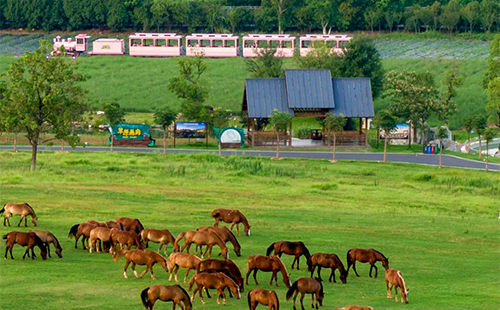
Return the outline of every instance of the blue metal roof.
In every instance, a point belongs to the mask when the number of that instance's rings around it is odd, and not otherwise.
[[[333,89],[333,93],[336,105],[335,108],[329,111],[338,115],[341,113],[346,117],[367,117],[371,118],[375,116],[373,105],[373,101],[371,87],[370,78],[332,78]]]
[[[281,78],[248,78],[245,83],[246,99],[249,118],[267,118],[271,115],[273,110],[276,109],[281,112],[286,112],[293,115],[293,111],[288,106],[286,93],[285,80]]]
[[[332,88],[332,80],[330,71],[321,69],[319,70],[286,70],[285,73],[286,88],[289,108],[294,109],[306,109],[335,108],[335,103]]]

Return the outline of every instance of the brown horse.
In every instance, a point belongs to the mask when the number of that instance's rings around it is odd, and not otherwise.
[[[200,262],[203,260],[193,254],[189,254],[178,252],[174,252],[176,253],[172,253],[168,259],[168,265],[170,273],[169,281],[172,281],[173,274],[175,274],[175,281],[178,282],[177,274],[180,267],[186,268],[186,273],[184,278],[184,282],[186,282],[189,273],[191,269],[196,271]]]
[[[167,261],[164,257],[157,253],[153,251],[135,250],[119,250],[113,254],[113,259],[115,263],[123,256],[125,256],[126,262],[124,268],[124,278],[127,279],[127,269],[130,263],[132,263],[131,267],[134,272],[135,278],[141,278],[150,270],[152,280],[155,280],[153,269],[154,264],[159,263],[162,265],[163,269],[167,272],[169,271]],[[146,270],[142,272],[139,277],[135,268],[136,265],[146,265]]]
[[[6,249],[4,257],[7,259],[7,254],[10,250],[10,255],[11,259],[14,259],[12,253],[12,249],[15,244],[19,244],[19,245],[27,247],[25,252],[23,256],[23,260],[31,249],[31,256],[34,260],[36,256],[32,247],[37,246],[40,250],[40,254],[43,260],[46,260],[47,253],[46,250],[46,246],[44,242],[33,232],[23,232],[13,231],[3,236],[3,239],[6,240]]]
[[[3,225],[6,226],[6,220],[10,227],[10,216],[15,215],[21,215],[20,221],[17,226],[19,227],[22,222],[24,218],[25,221],[25,227],[27,227],[27,217],[28,215],[32,217],[32,222],[34,226],[37,226],[37,217],[32,207],[27,203],[20,204],[12,203],[6,203],[0,211],[0,215],[5,212]]]
[[[139,236],[133,231],[124,231],[113,229],[111,229],[111,233],[110,238],[109,240],[113,249],[115,249],[117,244],[119,243],[120,245],[120,249],[124,249],[126,246],[129,250],[132,246],[136,246],[137,249],[143,249],[143,245],[140,241]]]
[[[124,217],[120,217],[114,220],[117,222],[122,223],[126,231],[135,231],[139,236],[141,232],[144,228],[144,227],[141,222],[137,219],[135,219]]]
[[[51,242],[52,243],[59,258],[62,258],[62,248],[57,238],[49,231],[44,231],[30,230],[30,232],[34,232],[46,245],[48,253],[48,255],[51,259],[50,246]]]
[[[348,305],[350,306],[346,306],[341,308],[336,308],[336,310],[373,310],[373,307],[362,307],[354,305]]]
[[[159,254],[161,249],[164,245],[164,254],[166,257],[168,253],[167,246],[170,242],[173,246],[175,243],[175,237],[171,234],[169,230],[165,229],[164,230],[152,229],[147,228],[141,231],[141,238],[144,244],[144,247],[148,247],[148,241],[154,242],[156,243],[160,243],[158,250]]]
[[[272,272],[270,283],[271,287],[274,278],[276,287],[278,287],[277,273],[280,271],[283,277],[283,281],[288,289],[291,285],[291,281],[285,266],[278,256],[253,255],[248,258],[248,270],[246,276],[246,280],[245,282],[248,286],[248,281],[249,275],[253,272],[253,277],[257,286],[258,284],[259,286],[256,276],[258,270],[266,272]]]
[[[378,269],[375,265],[376,261],[381,261],[383,266],[387,270],[389,267],[389,259],[384,256],[383,254],[376,250],[372,249],[360,249],[356,248],[354,249],[350,249],[347,253],[347,263],[348,265],[347,272],[349,272],[349,269],[352,265],[354,271],[357,277],[360,277],[356,270],[355,265],[356,261],[363,263],[369,262],[371,266],[370,269],[369,276],[372,277],[372,271],[375,267],[375,279],[378,274]]]
[[[114,228],[121,231],[126,231],[126,230],[123,224],[115,221],[108,221],[104,224],[106,224],[106,227],[111,228],[109,229]]]
[[[211,217],[215,219],[214,227],[218,227],[219,221],[223,220],[222,221],[227,223],[231,223],[230,229],[231,231],[236,224],[237,235],[240,235],[239,230],[239,223],[242,223],[244,227],[244,231],[246,236],[250,236],[250,230],[251,226],[249,225],[248,221],[244,215],[238,210],[216,209],[211,213]]]
[[[288,290],[286,294],[286,300],[288,300],[293,296],[293,309],[296,310],[295,304],[298,293],[300,292],[301,296],[300,301],[302,310],[305,310],[303,304],[303,300],[306,294],[311,294],[312,298],[312,307],[318,309],[318,305],[322,306],[324,295],[322,283],[318,278],[300,278],[294,282]],[[316,296],[316,304],[313,302]]]
[[[311,273],[311,277],[313,277],[313,273],[317,265],[318,269],[317,273],[319,279],[322,280],[320,273],[322,267],[327,268],[331,268],[331,273],[329,277],[329,282],[332,282],[332,277],[336,284],[335,274],[335,270],[339,268],[340,278],[342,283],[346,283],[347,276],[347,272],[342,262],[336,254],[316,253],[311,256],[311,264],[309,270]]]
[[[95,245],[96,252],[98,253],[102,250],[103,244],[101,247],[101,242],[103,243],[107,242],[111,243],[111,233],[117,230],[113,229],[110,229],[106,227],[96,227],[90,231],[89,244],[89,252],[92,253]],[[111,246],[108,251],[111,253],[113,249]]]
[[[239,257],[241,256],[241,246],[236,238],[232,232],[227,227],[223,227],[203,226],[205,227],[200,227],[196,230],[199,231],[211,231],[217,233],[225,243],[230,242],[232,243],[235,254]]]
[[[210,268],[212,269],[206,269],[200,272],[201,273],[220,273],[224,274],[230,278],[236,283],[238,283],[238,281],[236,277],[232,274],[230,270],[226,268],[222,269],[216,269]],[[211,297],[207,288],[205,288],[205,292],[207,293],[207,297],[210,298],[212,298]],[[231,299],[233,296],[230,289],[228,287],[228,291]],[[241,293],[241,288],[240,291]]]
[[[226,260],[228,257],[228,249],[225,243],[218,234],[210,231],[199,232],[197,231],[189,231],[185,232],[181,232],[178,236],[176,240],[174,245],[174,249],[179,249],[179,243],[184,237],[184,245],[180,248],[180,252],[187,248],[187,253],[189,253],[190,247],[193,242],[197,245],[207,245],[206,249],[201,256],[202,259],[207,252],[209,252],[208,258],[211,258],[212,249],[214,245],[218,245],[221,250],[221,254]]]
[[[387,291],[387,298],[392,300],[392,289],[394,286],[395,296],[396,303],[398,298],[398,293],[397,288],[400,287],[400,298],[402,303],[408,303],[408,293],[409,289],[407,288],[404,280],[400,271],[393,268],[388,268],[385,273],[385,279]]]
[[[84,250],[87,249],[88,245],[88,238],[89,240],[91,230],[97,227],[95,224],[87,223],[83,223],[81,224],[76,224],[71,227],[69,232],[68,237],[69,238],[75,237],[75,248],[77,248],[77,243],[80,237],[83,236],[82,241],[82,245]]]
[[[110,228],[105,222],[101,222],[94,220],[89,220],[85,223],[96,225],[94,226],[99,227]]]
[[[247,298],[248,304],[250,310],[255,310],[259,303],[268,306],[268,310],[279,310],[279,300],[277,295],[275,291],[270,290],[256,289],[252,289],[248,294]]]
[[[297,262],[297,270],[299,270],[299,262],[300,256],[304,255],[307,260],[307,264],[311,269],[311,256],[309,251],[303,242],[278,241],[272,244],[268,247],[266,255],[269,256],[274,249],[274,255],[278,255],[281,258],[282,253],[295,256],[291,267],[293,270],[295,262]]]
[[[173,301],[173,310],[175,310],[176,305],[180,306],[182,310],[192,310],[192,304],[188,294],[181,286],[177,285],[165,286],[167,285],[153,285],[147,288],[142,291],[141,295],[141,299],[146,310],[152,310],[154,305],[157,300],[160,300],[164,302]],[[183,307],[182,302],[184,305]]]
[[[209,269],[229,269],[231,273],[235,276],[237,284],[238,284],[241,292],[245,291],[244,290],[244,283],[242,275],[240,270],[236,264],[233,261],[229,260],[207,259],[199,263],[197,273]]]
[[[220,297],[224,298],[223,299],[223,304],[226,305],[226,300],[225,289],[229,288],[236,297],[237,299],[241,298],[239,286],[229,277],[224,274],[220,273],[199,273],[192,277],[189,283],[189,290],[190,292],[195,282],[197,285],[196,289],[193,292],[191,299],[193,302],[197,291],[203,304],[205,304],[203,297],[203,288],[210,289],[217,289],[218,291],[217,304],[220,304]]]

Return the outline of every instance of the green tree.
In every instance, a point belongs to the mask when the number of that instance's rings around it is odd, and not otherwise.
[[[108,7],[107,24],[111,30],[116,32],[121,31],[125,28],[128,22],[129,16],[123,1],[121,0],[108,0]],[[85,4],[84,0],[79,2]]]
[[[319,26],[322,30],[323,35],[330,34],[331,30],[338,20],[338,13],[335,9],[336,2],[333,0],[311,0],[307,2],[307,7],[311,13],[314,23]]]
[[[118,103],[114,102],[110,102],[112,103],[107,103],[103,104],[102,108],[105,113],[106,120],[108,121],[109,126],[113,127],[114,126],[119,123],[123,123],[125,120],[124,121],[125,112]]]
[[[497,77],[489,83],[489,86],[487,90],[488,96],[488,101],[486,105],[486,110],[492,114],[492,118],[496,126],[500,129],[500,77]],[[500,151],[500,144],[499,149]]]
[[[488,173],[489,150],[489,143],[497,136],[497,132],[492,128],[487,128],[484,132],[484,137],[486,144],[486,152],[485,165],[485,169]]]
[[[488,59],[488,70],[483,80],[483,89],[487,90],[491,81],[500,76],[500,35],[496,35],[490,46],[490,51]]]
[[[440,142],[439,164],[439,168],[442,168],[442,156],[444,145],[444,139],[448,138],[448,130],[446,127],[442,126],[440,126],[437,131],[436,134],[436,135]]]
[[[325,45],[321,45],[313,48],[308,52],[306,56],[302,56],[298,55],[295,59],[299,68],[304,69],[326,69],[330,70],[332,77],[339,77],[343,75],[340,71],[343,59],[333,50]]]
[[[333,135],[333,157],[331,162],[335,163],[337,161],[336,156],[336,140],[337,134],[342,133],[343,129],[347,122],[347,119],[340,113],[337,117],[337,115],[331,113],[327,113],[323,121],[323,125],[324,125],[329,134],[329,143],[332,143],[331,138]]]
[[[74,116],[81,117],[88,108],[83,99],[85,92],[77,83],[85,80],[85,77],[75,72],[77,67],[76,63],[67,61],[64,57],[45,57],[52,49],[50,43],[42,40],[40,47],[32,53],[28,52],[18,59],[12,62],[6,76],[6,81],[0,119],[17,119],[19,126],[23,128],[32,147],[31,171],[36,170],[36,164],[38,145],[54,139],[63,139],[68,141],[71,146],[75,146],[78,140],[76,134],[71,134],[73,121],[79,121]],[[42,141],[41,135],[50,131],[55,137]]]
[[[474,128],[478,136],[479,144],[479,159],[482,159],[482,144],[481,137],[487,127],[487,119],[485,116],[481,115],[477,115],[474,120]]]
[[[476,23],[480,21],[481,11],[480,3],[477,1],[471,1],[463,8],[461,14],[465,20],[467,20],[469,27],[470,33],[472,33],[476,24]]]
[[[255,78],[268,78],[283,77],[284,75],[283,63],[284,59],[276,55],[277,51],[275,48],[269,47],[259,48],[256,52],[258,56],[255,58],[246,58],[245,62],[248,72],[250,72],[251,76]]]
[[[483,0],[481,3],[481,14],[480,19],[481,23],[485,29],[489,32],[491,32],[491,28],[492,28],[496,20],[500,10],[498,2],[495,0]]]
[[[373,8],[369,8],[365,11],[364,16],[365,21],[370,28],[373,34],[374,28],[380,21],[382,13],[380,10]]]
[[[351,0],[345,0],[347,1],[342,1],[338,7],[339,18],[337,20],[337,26],[339,30],[345,31],[350,29],[353,22],[355,18],[359,11],[359,7],[353,3],[352,2]]]
[[[160,28],[164,29],[164,25],[168,23],[172,17],[169,11],[169,0],[153,0],[150,10],[152,14],[153,22],[156,26],[158,33]]]
[[[231,111],[224,109],[221,107],[216,107],[213,111],[210,116],[210,123],[216,127],[218,128],[218,133],[219,137],[218,142],[218,153],[220,157],[221,155],[221,130],[222,128],[227,126],[229,118],[231,115]]]
[[[470,154],[470,147],[471,133],[474,128],[474,123],[475,121],[473,116],[468,116],[464,119],[463,123],[465,131],[466,129],[467,135],[467,152],[469,156]]]
[[[422,8],[419,4],[415,4],[410,7],[406,8],[405,13],[404,12],[406,22],[405,25],[405,29],[409,31],[413,31],[412,30],[416,33],[418,33],[420,29],[420,17],[422,13]]]
[[[376,116],[374,121],[376,126],[382,130],[384,131],[384,149],[383,162],[386,163],[387,159],[387,146],[390,139],[389,136],[390,134],[397,126],[396,118],[388,111],[387,110],[383,110],[383,111],[378,112]]]
[[[272,113],[269,118],[269,122],[272,128],[276,131],[277,137],[277,141],[276,159],[279,160],[280,158],[279,148],[280,142],[280,132],[286,134],[286,132],[288,128],[292,121],[292,117],[289,113],[283,112],[279,112],[276,108]]]
[[[441,83],[446,87],[446,91],[440,96],[442,97],[437,110],[438,116],[448,126],[450,115],[457,110],[457,105],[453,98],[456,97],[456,88],[463,84],[464,78],[460,76],[457,68],[454,67],[446,71],[445,76]]]
[[[460,20],[461,13],[462,7],[458,1],[456,0],[451,0],[448,4],[444,6],[442,14],[440,16],[440,21],[447,30],[452,34],[454,30],[457,26]]]
[[[233,33],[237,31],[245,22],[248,22],[248,12],[249,11],[244,8],[240,7],[235,7],[237,8],[232,8],[229,12],[227,18],[227,20],[230,26]]]
[[[439,25],[439,16],[441,15],[442,9],[441,3],[439,1],[435,1],[431,6],[431,9],[433,17],[434,25],[433,30],[435,31],[438,29]]]
[[[402,13],[398,12],[393,9],[388,9],[384,11],[383,15],[386,22],[391,33],[395,23],[397,24],[401,21],[402,17]]]
[[[161,126],[163,131],[163,154],[166,154],[167,150],[167,142],[166,138],[167,138],[168,127],[172,125],[172,124],[175,120],[177,115],[177,113],[173,111],[170,107],[166,106],[155,109],[156,110],[154,116],[155,123]]]

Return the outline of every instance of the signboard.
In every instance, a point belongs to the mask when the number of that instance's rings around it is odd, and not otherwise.
[[[229,127],[219,128],[212,125],[212,128],[216,136],[216,138],[220,140],[222,147],[241,147],[244,142],[244,132],[242,129],[234,127]],[[220,134],[218,133],[220,128]]]
[[[398,123],[397,122],[396,127],[393,131],[390,132],[389,137],[390,138],[389,143],[393,145],[401,145],[408,144],[409,142],[410,131],[410,127],[408,123]],[[385,132],[381,130],[380,135],[380,139],[385,139]]]
[[[178,138],[205,138],[207,134],[207,127],[205,122],[179,122],[175,123],[175,137]]]
[[[112,127],[112,131],[115,140],[140,140],[149,139],[150,135],[149,129],[149,125],[143,124],[118,124]]]

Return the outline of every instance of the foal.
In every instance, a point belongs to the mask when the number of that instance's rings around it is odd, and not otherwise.
[[[388,268],[385,273],[385,279],[387,291],[387,298],[392,300],[392,289],[394,286],[395,296],[395,300],[397,303],[398,295],[397,288],[400,287],[400,298],[402,303],[408,303],[408,289],[405,284],[405,282],[400,271],[392,268]]]
[[[277,295],[275,291],[270,290],[256,289],[252,289],[248,294],[247,298],[248,300],[248,305],[250,310],[255,310],[259,303],[268,307],[269,310],[279,310],[279,300]]]
[[[171,301],[173,302],[173,309],[175,309],[176,304],[180,306],[182,310],[192,310],[192,304],[188,294],[181,286],[177,285],[165,286],[167,285],[153,285],[147,288],[142,291],[141,295],[141,299],[146,309],[147,310],[152,310],[154,305],[157,300],[160,300],[164,302]],[[183,302],[184,308],[182,305]]]
[[[250,230],[251,226],[249,225],[248,221],[244,215],[238,210],[221,209],[217,209],[212,212],[211,216],[215,219],[214,227],[218,227],[220,220],[227,223],[231,223],[230,229],[231,231],[236,224],[237,235],[240,235],[239,230],[239,223],[242,223],[244,227],[244,231],[246,236],[250,236]]]
[[[51,258],[50,249],[50,242],[54,245],[56,253],[60,259],[61,257],[62,259],[62,248],[57,238],[49,231],[44,231],[30,230],[30,232],[33,232],[46,244],[49,257]]]
[[[311,294],[312,300],[312,307],[318,309],[318,305],[322,306],[324,295],[322,282],[317,278],[300,278],[294,282],[287,292],[286,295],[286,300],[288,300],[293,296],[293,309],[296,310],[295,302],[298,294],[300,291],[301,295],[300,301],[302,310],[305,310],[303,304],[303,300],[306,294]],[[316,304],[313,302],[316,296]]]

